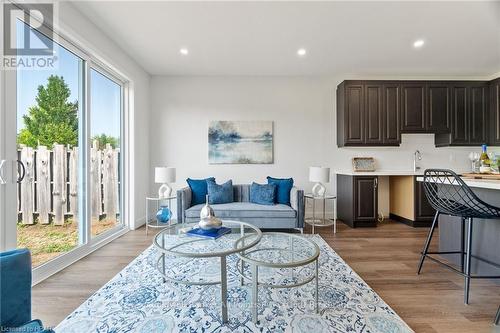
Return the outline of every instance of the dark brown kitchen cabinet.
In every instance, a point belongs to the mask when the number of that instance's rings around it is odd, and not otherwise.
[[[451,128],[450,112],[451,106],[450,87],[448,82],[432,82],[427,85],[427,101],[425,117],[426,125],[426,130],[433,133],[449,133]]]
[[[383,84],[383,94],[384,132],[384,137],[383,142],[387,145],[399,145],[401,140],[400,125],[400,116],[401,94],[401,86],[397,83],[392,82],[388,82]]]
[[[489,95],[488,86],[484,85],[479,86],[474,86],[470,88],[470,132],[469,143],[474,145],[475,144],[482,144],[487,143],[488,139],[487,120],[488,112],[488,97]]]
[[[381,81],[345,81],[337,87],[337,143],[339,147],[346,146],[372,146],[399,145],[400,140],[399,121],[399,110],[400,110],[398,98],[400,94],[398,85],[389,85],[385,86]]]
[[[500,145],[500,125],[499,78],[491,83],[484,81],[390,81],[374,80],[344,81],[337,88],[337,143],[338,147],[351,146],[398,146],[401,142],[401,133],[426,133],[435,134],[435,143],[436,147],[447,146],[474,146],[486,143],[493,145]]]
[[[451,135],[452,141],[449,143],[462,144],[467,144],[469,139],[468,120],[468,95],[466,86],[457,86],[453,85],[452,88],[452,128]]]
[[[375,227],[377,223],[378,211],[378,176],[354,176],[337,174],[337,212],[339,220],[352,227]]]
[[[429,226],[433,219],[436,211],[430,204],[425,194],[424,183],[417,181],[415,176],[415,203],[414,201],[415,209],[415,217],[414,226]]]
[[[489,121],[490,123],[489,134],[490,132],[489,144],[492,145],[500,146],[500,78],[493,80],[490,84],[490,117]]]
[[[354,197],[355,203],[355,214],[354,216],[356,221],[363,221],[372,222],[377,220],[378,210],[378,198],[377,191],[378,177],[370,176],[355,176],[354,179],[355,193]]]
[[[364,86],[365,100],[365,109],[366,117],[365,136],[367,144],[379,144],[383,143],[384,133],[383,134],[384,118],[382,92],[382,85],[378,84],[371,84],[369,83]]]
[[[343,82],[337,89],[337,124],[338,122],[337,138],[339,146],[362,145],[365,141],[364,116],[364,88],[362,82],[354,82]]]
[[[422,82],[418,82],[402,83],[401,88],[402,92],[401,113],[401,132],[406,133],[421,133],[426,131],[425,120],[426,102],[425,104],[426,92],[426,84],[423,80]]]
[[[488,143],[488,128],[487,124],[489,112],[488,108],[489,106],[489,92],[487,83],[480,81],[474,82],[470,81],[468,82],[454,82],[450,83],[451,104],[451,132],[448,134],[436,134],[435,141],[436,146],[476,146],[484,143]]]

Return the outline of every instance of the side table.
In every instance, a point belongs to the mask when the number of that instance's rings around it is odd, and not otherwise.
[[[312,194],[306,194],[304,195],[307,205],[307,200],[312,200],[313,216],[305,218],[306,223],[312,226],[312,233],[315,234],[315,227],[322,227],[333,226],[333,231],[335,235],[336,231],[337,209],[337,200],[336,196],[331,195],[319,196],[315,196]],[[327,200],[332,200],[334,209],[333,213],[334,213],[333,219],[326,218],[326,204]],[[323,201],[323,208],[322,217],[316,216],[316,201]]]
[[[176,223],[176,219],[172,218],[166,223],[160,223],[156,218],[156,212],[159,210],[160,206],[167,206],[172,212],[171,205],[173,199],[176,199],[176,196],[173,196],[165,198],[151,197],[146,197],[146,235],[148,235],[148,228],[160,228],[158,229],[164,228]],[[155,212],[153,217],[150,216],[150,205],[156,202],[156,207]]]

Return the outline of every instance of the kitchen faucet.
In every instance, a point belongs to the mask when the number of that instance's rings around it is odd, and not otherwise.
[[[416,150],[414,153],[413,166],[414,164],[414,172],[416,172],[421,169],[420,166],[417,166],[417,159],[419,162],[422,158],[422,155],[419,150]]]

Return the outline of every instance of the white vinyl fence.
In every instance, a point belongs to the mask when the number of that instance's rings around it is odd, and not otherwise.
[[[35,149],[31,147],[21,146],[18,150],[18,159],[24,164],[26,173],[23,180],[18,186],[18,207],[19,215],[18,220],[25,224],[34,224],[37,217],[38,223],[45,224],[63,225],[65,217],[70,217],[77,222],[78,218],[78,195],[79,184],[78,147],[68,147],[55,143],[50,151],[46,146],[39,146]],[[103,149],[99,149],[98,142],[94,140],[90,152],[90,172],[91,210],[92,218],[98,219],[104,217],[116,218],[116,214],[119,214],[120,180],[120,148],[113,149],[109,144]]]

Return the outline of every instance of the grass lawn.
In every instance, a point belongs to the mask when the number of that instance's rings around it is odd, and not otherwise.
[[[69,218],[62,226],[58,226],[51,224],[44,225],[37,223],[29,225],[18,223],[17,227],[18,247],[24,247],[30,249],[32,256],[32,266],[36,267],[62,254],[71,250],[77,246],[78,240],[78,235],[77,224]],[[102,220],[93,220],[91,229],[93,236],[100,234],[110,229],[116,225],[116,220],[110,219],[104,219]]]

